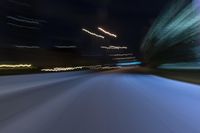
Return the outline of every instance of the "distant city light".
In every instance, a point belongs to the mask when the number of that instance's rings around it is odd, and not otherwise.
[[[100,27],[98,27],[99,30],[108,35],[113,37],[117,38],[117,35],[114,34],[109,32],[104,29]]]
[[[14,65],[8,64],[2,64],[1,63],[0,68],[22,68],[20,67],[26,68],[24,67],[29,68],[33,66],[30,64],[18,64]]]
[[[129,49],[125,46],[101,46],[102,49],[113,50],[127,49]]]
[[[101,35],[99,35],[88,30],[83,28],[82,31],[83,31],[93,36],[97,36],[96,37],[104,39],[105,37]]]

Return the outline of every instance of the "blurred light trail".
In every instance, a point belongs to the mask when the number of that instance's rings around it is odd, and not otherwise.
[[[113,58],[113,60],[132,60],[137,58],[135,57],[123,57],[119,58]]]
[[[101,46],[102,49],[113,50],[118,50],[125,49],[129,49],[125,46]]]
[[[73,49],[78,47],[76,46],[55,46],[56,48],[63,49]]]
[[[84,68],[82,67],[55,67],[57,68],[49,69],[41,69],[41,71],[48,72],[59,72],[66,71],[79,70]]]
[[[122,67],[116,66],[104,66],[106,67],[100,67],[95,69],[98,70],[107,70],[116,69],[120,69]]]
[[[91,32],[88,30],[83,28],[82,31],[83,31],[93,36],[97,36],[96,37],[104,39],[105,37],[101,35],[99,35],[95,33]]]
[[[175,63],[167,64],[163,64],[157,68],[164,69],[171,69],[174,70],[172,69],[183,70],[192,70],[190,71],[195,70],[200,70],[200,63],[198,62],[184,62],[180,63]]]
[[[32,49],[39,49],[41,47],[37,46],[22,46],[18,45],[20,46],[16,46],[14,47],[19,48]]]
[[[18,16],[18,18],[27,20],[32,21],[36,21],[42,23],[47,23],[47,21],[42,19],[31,18],[23,16]]]
[[[57,67],[53,68],[41,69],[41,71],[46,72],[60,72],[77,70],[86,69],[95,70],[99,70],[103,68],[102,65],[90,65],[88,66],[82,66],[68,67]]]
[[[141,47],[141,51],[143,52],[145,59],[145,61],[150,63],[158,61],[159,62],[172,62],[179,61],[179,62],[187,60],[190,61],[199,60],[200,58],[200,47],[199,43],[200,33],[200,16],[199,9],[191,2],[193,1],[185,0],[175,0],[156,20],[150,29],[145,38],[143,42]]]
[[[20,25],[8,22],[7,24],[15,27],[28,29],[33,30],[40,30],[40,28],[36,27],[32,27],[28,26]]]
[[[18,64],[14,65],[8,64],[2,64],[1,63],[0,68],[29,68],[33,66],[30,64]]]
[[[92,65],[88,66],[81,66],[88,69],[94,70],[98,69],[102,67],[102,65]]]
[[[118,66],[124,66],[137,65],[141,65],[143,63],[138,61],[137,62],[133,62],[121,63],[117,63]]]
[[[99,30],[108,35],[113,37],[117,38],[117,35],[114,34],[107,31],[100,27],[98,27]]]
[[[128,56],[132,56],[134,54],[130,53],[128,54],[110,54],[109,56],[113,57],[117,57]]]
[[[8,19],[10,19],[20,22],[28,23],[35,24],[41,24],[39,22],[32,20],[28,20],[15,17],[11,16],[7,16]]]

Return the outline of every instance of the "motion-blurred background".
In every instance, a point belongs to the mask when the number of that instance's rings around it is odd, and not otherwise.
[[[143,41],[144,37],[157,16],[158,16],[169,1],[152,0],[154,1],[138,0],[127,0],[123,1],[107,0],[57,0],[0,0],[0,6],[1,10],[0,17],[0,64],[30,64],[35,67],[40,68],[46,68],[70,66],[99,65],[104,65],[108,64],[112,65],[123,62],[130,62],[143,59],[143,55],[140,51],[140,46]],[[105,38],[94,36],[82,30],[83,29],[104,37]],[[117,36],[118,37],[110,36],[97,28],[101,28],[105,31]]]

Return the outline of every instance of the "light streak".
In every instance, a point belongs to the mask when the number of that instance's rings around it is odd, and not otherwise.
[[[18,64],[14,65],[8,64],[2,64],[1,63],[0,68],[25,68],[23,67],[29,68],[33,66],[30,64]]]
[[[105,70],[118,69],[122,67],[117,66],[104,66],[106,67],[101,67],[94,69],[97,70]]]
[[[132,56],[134,54],[130,53],[128,54],[110,54],[109,56],[113,57],[117,57],[128,56]]]
[[[114,34],[107,31],[100,27],[98,27],[99,30],[108,35],[113,37],[117,38],[117,35]]]
[[[77,48],[77,46],[55,46],[56,48],[63,49],[70,49]]]
[[[33,49],[37,49],[41,47],[38,46],[14,46],[17,48],[22,48]]]
[[[48,72],[57,72],[68,71],[79,70],[84,68],[80,66],[81,67],[56,67],[52,69],[41,69],[41,71]]]
[[[40,28],[36,27],[32,27],[28,26],[20,25],[8,22],[7,24],[13,26],[20,28],[30,29],[33,30],[40,30]]]
[[[101,65],[92,65],[88,66],[82,66],[68,67],[61,67],[49,68],[41,69],[41,71],[46,72],[61,72],[68,71],[79,70],[84,69],[97,70],[101,68],[103,66]]]
[[[33,20],[29,20],[18,18],[11,16],[7,16],[8,19],[10,19],[20,22],[28,23],[35,24],[41,24],[38,22]]]
[[[122,58],[113,58],[113,60],[132,60],[137,58],[135,57],[126,57]]]
[[[105,37],[101,35],[99,35],[88,30],[83,28],[82,31],[83,31],[93,36],[97,36],[96,37],[104,39]]]
[[[49,23],[45,20],[39,19],[26,17],[22,16],[18,16],[18,18],[27,20],[32,21],[36,21],[42,23]]]
[[[121,67],[117,67],[105,66],[107,67],[103,67],[100,69],[104,70],[115,69],[119,69]]]
[[[90,66],[83,66],[69,67],[59,67],[51,68],[41,69],[42,72],[62,72],[69,71],[80,70],[84,69],[97,70],[105,70],[114,69],[118,69],[122,67],[116,66],[111,67],[113,66],[104,66],[104,67],[101,65],[92,65]]]
[[[88,66],[84,66],[85,68],[92,69],[97,69],[103,66],[101,65],[92,65]]]
[[[101,46],[102,49],[113,50],[119,50],[124,49],[128,49],[128,47],[124,46]]]
[[[137,65],[141,65],[143,63],[138,61],[136,62],[132,62],[120,63],[116,64],[119,66],[124,66]]]
[[[179,62],[187,60],[189,61],[198,60],[200,59],[200,47],[199,43],[200,33],[200,18],[199,7],[194,5],[192,1],[182,0],[175,0],[156,20],[150,29],[145,38],[142,44],[141,49],[142,52],[144,56],[145,61],[151,63],[159,62],[163,63],[179,61]]]
[[[199,68],[200,63],[198,62],[183,62],[179,63],[175,63],[167,64],[163,64],[157,68],[162,69],[170,69],[179,70],[177,69],[181,70],[179,69],[184,70],[200,70],[200,66]]]

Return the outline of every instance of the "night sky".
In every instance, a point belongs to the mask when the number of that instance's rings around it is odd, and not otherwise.
[[[128,46],[128,51],[137,54],[139,53],[139,47],[144,36],[155,19],[160,13],[168,2],[170,0],[31,0],[0,0],[0,6],[1,10],[0,15],[0,47],[12,47],[18,45],[23,45],[38,46],[42,48],[50,48],[56,45],[76,45],[83,55],[87,54],[94,55],[103,52],[100,48],[101,45],[124,45]],[[98,26],[102,27],[118,35],[118,39],[114,39],[108,36],[103,40],[89,36],[80,29],[85,28],[96,33],[101,34],[97,28]],[[35,20],[40,23],[29,23],[21,21],[22,19],[29,20]],[[13,19],[19,17],[20,21]]]

